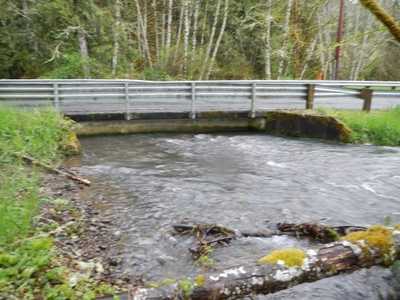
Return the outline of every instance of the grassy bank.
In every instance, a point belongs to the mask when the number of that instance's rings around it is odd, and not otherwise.
[[[25,165],[18,157],[22,155],[28,155],[51,164],[55,164],[63,157],[65,146],[68,141],[72,123],[62,118],[62,116],[51,110],[25,112],[0,106],[0,299],[94,299],[97,294],[103,294],[108,287],[94,288],[94,282],[84,281],[71,285],[70,278],[73,271],[64,266],[58,255],[52,238],[46,233],[49,229],[36,226],[34,221],[40,210],[41,204],[53,200],[42,198],[40,191],[40,170]]]
[[[396,146],[400,146],[400,106],[392,109],[383,111],[373,111],[369,113],[358,111],[328,110],[326,109],[322,110],[323,113],[331,115],[337,118],[347,125],[352,131],[351,138],[351,142],[356,143],[370,143],[378,145]]]

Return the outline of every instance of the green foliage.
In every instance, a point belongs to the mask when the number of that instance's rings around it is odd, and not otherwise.
[[[104,78],[119,77],[155,80],[178,79],[198,79],[203,68],[208,69],[206,54],[211,37],[211,32],[215,32],[211,46],[211,56],[222,25],[223,4],[214,31],[213,27],[218,1],[200,1],[197,22],[195,27],[194,1],[189,1],[190,19],[187,50],[184,49],[185,31],[180,14],[184,2],[178,2],[173,5],[171,30],[173,34],[168,47],[166,41],[168,6],[159,1],[138,1],[144,24],[141,26],[135,1],[94,1],[51,0],[19,1],[0,0],[0,78],[80,78],[88,76],[92,78]],[[283,61],[282,78],[298,78],[302,75],[312,80],[322,72],[329,79],[332,75],[332,62],[329,58],[336,47],[334,39],[327,38],[336,32],[338,2],[330,1],[295,1],[291,11],[289,28],[285,27],[288,1],[274,1],[271,11],[270,62],[273,78],[277,78],[279,67]],[[211,73],[211,79],[265,79],[267,40],[268,1],[246,0],[248,1],[232,0],[229,4],[229,12],[224,33]],[[343,42],[343,62],[341,71],[343,78],[399,79],[400,73],[396,65],[399,54],[398,47],[389,39],[381,38],[387,30],[377,21],[367,17],[370,13],[354,1],[347,6],[346,23],[350,24]],[[383,3],[396,19],[400,10],[398,3]],[[89,60],[81,48],[79,33],[83,34],[88,50]],[[118,53],[118,64],[114,74],[112,70],[113,55]],[[117,17],[115,5],[120,5],[121,15]],[[317,36],[319,41],[313,52],[311,48]],[[83,65],[89,65],[89,74],[84,74]],[[143,25],[146,29],[146,33],[140,33]],[[193,37],[197,37],[194,50]],[[372,47],[380,43],[383,47]],[[186,51],[189,57],[184,58]],[[364,45],[365,38],[368,43]]]
[[[74,275],[73,271],[67,268],[59,266],[54,248],[52,239],[48,238],[34,238],[22,240],[6,246],[0,247],[0,295],[6,297],[6,299],[21,299],[76,300],[81,299],[90,300],[103,295],[113,295],[115,292],[113,288],[107,284],[98,284],[91,280],[85,279],[79,280],[76,285],[71,285],[69,281],[70,277]]]
[[[153,68],[145,68],[143,72],[143,77],[145,80],[162,81],[166,80],[170,80],[171,78],[167,73],[165,70]]]
[[[31,229],[31,221],[33,217],[37,212],[39,199],[38,194],[38,181],[35,174],[26,174],[26,170],[18,166],[14,166],[11,168],[0,168],[1,171],[0,178],[0,247],[14,241],[15,239],[27,235]]]
[[[369,113],[357,111],[327,110],[322,110],[323,112],[338,118],[351,128],[352,132],[351,138],[354,143],[371,143],[379,145],[400,146],[400,106],[386,111],[374,111]]]
[[[47,72],[40,77],[49,79],[53,78],[66,79],[80,78],[84,76],[82,69],[84,63],[78,53],[73,53],[69,54],[65,54],[54,62],[51,71]]]
[[[187,279],[183,279],[178,282],[178,286],[183,295],[184,299],[190,299],[190,296],[195,286],[193,282],[191,280]]]

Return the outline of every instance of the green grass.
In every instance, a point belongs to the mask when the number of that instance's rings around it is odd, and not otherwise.
[[[59,158],[62,151],[62,145],[66,138],[66,134],[71,130],[72,123],[64,119],[57,113],[51,109],[28,111],[18,110],[2,106],[0,106],[0,163],[6,163],[13,160],[13,153],[27,154],[43,161],[52,162]]]
[[[18,165],[9,166],[0,168],[1,172],[0,179],[0,247],[10,244],[15,240],[29,235],[32,229],[32,219],[36,214],[38,210],[39,200],[39,185],[37,175],[33,172],[29,171]]]
[[[25,165],[18,157],[23,154],[51,164],[58,162],[63,156],[64,147],[72,127],[72,123],[64,119],[61,115],[50,109],[30,111],[24,111],[0,106],[0,299],[52,299],[56,300],[69,299],[93,299],[99,295],[113,293],[109,286],[100,284],[90,279],[80,280],[77,285],[71,286],[68,278],[75,273],[66,267],[58,259],[52,238],[46,236],[46,229],[34,226],[33,221],[39,212],[42,201],[40,194],[40,171]]]
[[[400,106],[392,109],[383,111],[373,111],[369,113],[358,111],[351,111],[337,110],[323,109],[322,112],[333,116],[337,118],[347,125],[352,131],[351,142],[356,143],[370,143],[378,145],[396,146],[400,146]]]
[[[10,244],[14,239],[22,238],[30,233],[32,220],[38,210],[39,200],[39,182],[38,177],[34,169],[25,167],[15,154],[20,155],[29,155],[46,162],[53,163],[62,157],[63,144],[73,124],[63,119],[61,115],[50,109],[29,111],[24,111],[2,106],[0,106],[0,226],[0,246]]]

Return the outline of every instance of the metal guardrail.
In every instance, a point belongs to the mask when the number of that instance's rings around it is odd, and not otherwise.
[[[358,81],[267,81],[263,80],[247,81],[160,81],[120,80],[6,80],[0,80],[0,103],[24,107],[53,106],[58,110],[68,115],[102,113],[125,113],[127,120],[132,113],[149,112],[188,112],[191,118],[196,118],[196,113],[204,111],[249,111],[251,116],[255,116],[257,111],[263,110],[312,108],[322,106],[356,109],[361,108],[365,110],[384,108],[400,104],[400,82]]]

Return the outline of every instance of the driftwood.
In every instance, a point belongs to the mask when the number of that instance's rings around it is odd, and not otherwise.
[[[25,155],[15,155],[20,158],[21,158],[27,162],[41,167],[49,171],[66,177],[70,179],[85,185],[90,186],[91,182],[88,180],[80,177],[74,173],[68,170],[64,171],[53,167],[47,164],[29,156]]]
[[[170,285],[157,288],[135,288],[129,291],[129,299],[141,300],[146,299],[156,300],[185,299],[212,299],[216,300],[223,299],[237,299],[248,295],[272,293],[305,282],[310,282],[360,268],[368,267],[381,264],[385,262],[387,254],[366,245],[362,248],[357,244],[346,241],[341,241],[324,245],[320,249],[306,251],[307,257],[301,267],[286,267],[282,264],[270,265],[260,265],[240,266],[220,272],[207,275],[202,275]],[[393,236],[392,258],[400,257],[400,236],[398,231],[394,231]]]
[[[337,240],[339,236],[342,236],[352,232],[359,231],[364,231],[368,228],[357,226],[328,226],[320,224],[306,223],[299,224],[283,223],[278,223],[277,227],[280,232],[294,235],[298,237],[308,237],[315,240],[326,243],[327,242],[332,242]]]
[[[195,260],[199,259],[201,256],[205,256],[209,254],[211,246],[220,245],[225,245],[229,244],[233,240],[242,237],[261,237],[265,238],[280,234],[279,233],[268,230],[253,232],[244,232],[224,227],[220,225],[212,224],[201,224],[195,225],[177,224],[173,226],[174,230],[180,234],[190,234],[196,236],[197,242],[189,250],[192,254]]]
[[[291,223],[277,223],[277,230],[272,230],[268,229],[255,231],[241,231],[223,227],[219,225],[209,224],[190,225],[184,224],[180,224],[172,225],[175,231],[181,234],[194,234],[200,228],[212,228],[212,230],[207,232],[208,235],[219,234],[221,230],[231,233],[231,238],[250,237],[269,238],[278,235],[287,235],[299,237],[306,237],[323,242],[334,242],[339,236],[343,236],[349,233],[357,231],[364,231],[368,228],[360,226],[330,226],[313,223],[303,223],[299,224]]]
[[[189,234],[194,232],[198,226],[209,227],[220,228],[224,228],[225,232],[229,232],[237,238],[242,237],[254,237],[267,238],[271,237],[275,235],[281,235],[282,233],[268,229],[256,231],[241,231],[234,229],[226,228],[219,225],[209,224],[192,225],[182,224],[174,224],[173,227],[175,231],[181,234]],[[214,230],[207,233],[210,234],[214,234]]]

